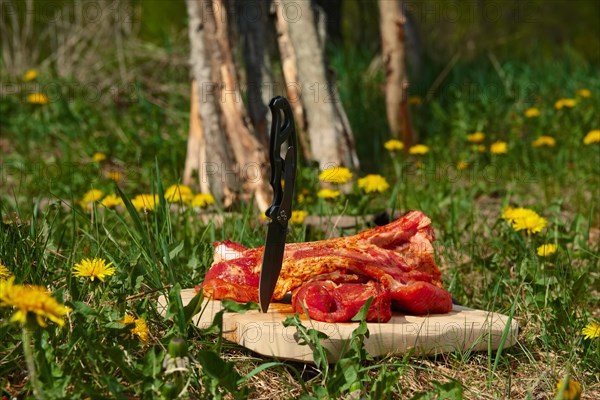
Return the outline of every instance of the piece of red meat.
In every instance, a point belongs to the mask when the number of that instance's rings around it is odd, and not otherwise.
[[[319,293],[319,284],[329,288],[331,284],[337,285],[336,290],[343,294],[345,285],[354,285],[358,282],[373,281],[389,292],[395,309],[411,314],[446,313],[452,309],[451,295],[443,288],[440,271],[434,260],[431,242],[434,238],[430,220],[420,211],[411,211],[390,224],[367,230],[352,236],[312,242],[286,244],[283,263],[273,297],[280,300],[287,292],[301,293],[297,290],[314,281],[320,282],[310,285],[306,293]],[[263,251],[263,247],[250,249],[231,241],[215,242],[215,259],[201,286],[207,294],[215,299],[228,298],[243,302],[258,301],[258,284]],[[354,302],[335,302],[338,311],[333,314],[338,321],[350,320]],[[314,301],[309,301],[310,306],[325,310],[332,304],[330,300],[319,308]],[[351,296],[356,287],[348,286],[347,295]],[[339,307],[346,307],[351,311],[339,313]],[[384,320],[385,315],[381,315],[373,320]],[[322,281],[332,281],[325,285]]]
[[[293,297],[293,306],[295,311],[301,314],[305,314],[305,309],[311,319],[327,322],[336,322],[349,321],[354,317],[369,298],[373,298],[366,317],[368,322],[388,322],[392,315],[390,291],[375,281],[370,281],[366,283],[336,283],[330,280],[318,280],[306,284],[300,287]]]

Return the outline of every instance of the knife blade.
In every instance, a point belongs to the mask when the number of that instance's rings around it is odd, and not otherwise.
[[[263,255],[262,267],[259,282],[259,303],[263,313],[267,312],[281,269],[285,247],[285,240],[287,232],[287,226],[282,225],[276,221],[271,221],[268,226],[267,237]]]

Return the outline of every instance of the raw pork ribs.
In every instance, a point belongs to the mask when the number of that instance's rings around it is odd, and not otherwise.
[[[371,229],[352,236],[312,242],[286,244],[281,273],[273,296],[274,301],[282,299],[286,293],[291,292],[294,309],[304,315],[304,308],[312,319],[328,322],[349,322],[369,298],[373,298],[367,317],[368,321],[387,322],[391,317],[392,309],[408,314],[420,315],[449,312],[452,308],[451,294],[442,285],[440,271],[434,260],[431,242],[434,238],[430,219],[419,211],[411,211],[392,223]],[[263,247],[250,249],[231,241],[215,242],[214,262],[206,275],[204,283],[196,287],[214,299],[231,299],[241,302],[258,301],[258,287],[260,270],[262,262]]]

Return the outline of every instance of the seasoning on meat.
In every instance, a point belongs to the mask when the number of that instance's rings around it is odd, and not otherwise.
[[[294,309],[302,314],[305,308],[312,319],[329,322],[349,321],[369,298],[374,297],[366,320],[384,322],[390,319],[392,309],[409,314],[418,315],[450,312],[452,308],[452,297],[443,286],[439,269],[434,260],[431,241],[435,240],[430,219],[419,211],[411,211],[390,224],[367,230],[352,236],[311,242],[286,244],[282,267],[273,298],[280,301],[288,291],[292,293]],[[258,301],[258,286],[263,247],[250,249],[231,241],[215,242],[215,257],[202,285],[205,294],[215,299],[227,298],[242,302]]]

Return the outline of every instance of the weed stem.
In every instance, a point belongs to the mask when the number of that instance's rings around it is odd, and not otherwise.
[[[34,359],[33,354],[33,345],[31,341],[30,330],[27,326],[23,326],[22,331],[23,350],[29,376],[31,384],[32,384],[34,393],[34,397],[38,399],[45,399],[41,385],[36,373],[36,368]]]

